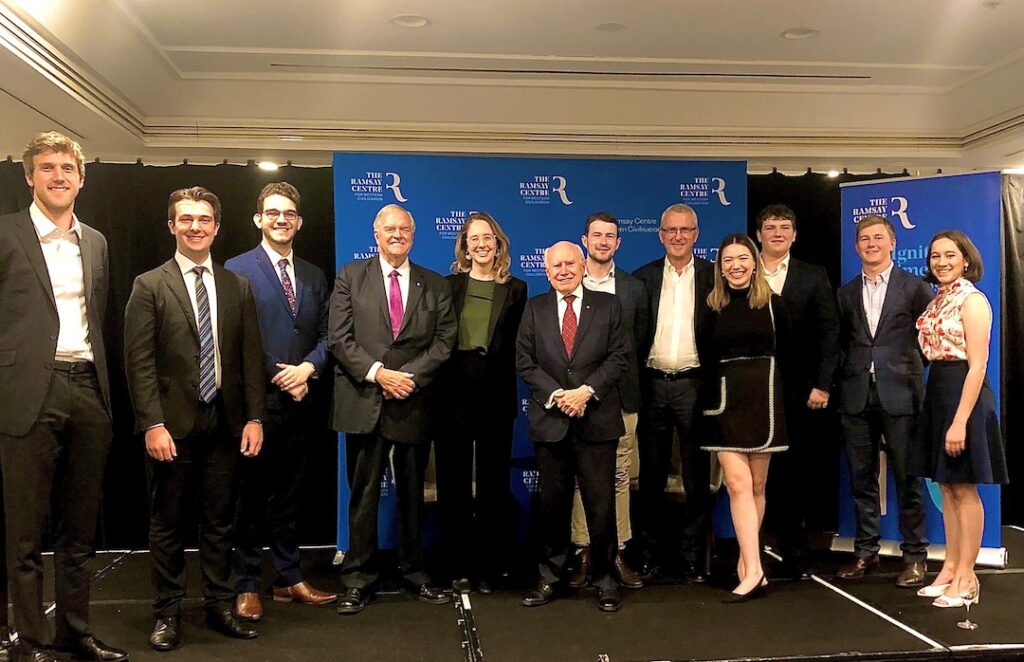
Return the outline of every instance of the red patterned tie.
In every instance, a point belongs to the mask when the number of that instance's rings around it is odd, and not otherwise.
[[[561,332],[567,355],[571,356],[573,351],[578,322],[576,314],[572,304],[577,296],[570,294],[563,297],[566,304],[566,309],[563,316]]]

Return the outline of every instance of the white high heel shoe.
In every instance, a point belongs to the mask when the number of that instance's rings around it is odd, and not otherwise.
[[[934,584],[920,588],[916,593],[920,597],[935,598],[945,593],[951,583],[946,583],[942,584]]]

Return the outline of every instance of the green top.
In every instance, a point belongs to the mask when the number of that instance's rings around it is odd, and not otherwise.
[[[459,325],[457,350],[479,350],[484,354],[487,350],[488,340],[487,335],[494,295],[495,281],[481,281],[470,277],[468,280],[463,309]]]

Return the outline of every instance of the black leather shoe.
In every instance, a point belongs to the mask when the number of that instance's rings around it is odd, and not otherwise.
[[[462,594],[467,594],[471,592],[472,584],[469,578],[465,577],[461,577],[452,581],[452,589],[456,592]]]
[[[484,595],[491,595],[494,591],[494,583],[490,580],[481,578],[478,582],[477,587],[478,592]]]
[[[521,605],[528,607],[534,607],[546,605],[555,599],[556,595],[556,586],[544,583],[538,583],[536,587],[528,592],[522,600]]]
[[[414,597],[419,601],[427,604],[436,605],[443,605],[451,602],[451,595],[440,588],[431,586],[428,584],[421,584],[414,593]]]
[[[741,594],[732,593],[729,597],[722,600],[721,603],[725,605],[730,605],[741,604],[766,595],[768,584],[766,579],[763,574],[760,580],[754,588],[745,593]]]
[[[255,626],[236,617],[228,606],[206,611],[206,623],[212,629],[228,637],[240,639],[255,639],[258,635],[258,631]]]
[[[155,650],[162,652],[174,650],[180,645],[180,618],[176,616],[158,618],[149,639],[150,646]]]
[[[59,652],[70,654],[73,660],[83,660],[101,662],[125,662],[130,658],[126,651],[110,646],[92,636],[86,636],[74,641],[56,647]]]
[[[362,612],[371,598],[371,592],[363,588],[354,587],[348,589],[338,597],[336,610],[338,614],[345,615],[353,615]]]
[[[600,610],[606,612],[613,612],[617,611],[621,608],[622,598],[618,587],[613,587],[609,588],[598,588],[597,605]]]
[[[918,588],[923,586],[927,570],[927,565],[926,561],[906,563],[904,568],[895,581],[897,587],[904,588]]]
[[[652,559],[647,559],[642,562],[637,569],[637,571],[643,582],[650,583],[662,574],[661,565]]]
[[[583,546],[576,549],[574,567],[570,573],[567,584],[572,588],[579,589],[588,586],[591,580],[592,564],[590,546]]]
[[[14,643],[11,639],[11,632],[9,626],[2,626],[0,629],[0,651],[7,650],[13,647]]]
[[[839,569],[836,573],[837,577],[843,579],[859,579],[877,570],[880,564],[878,554],[866,557],[856,557],[853,561]]]
[[[682,577],[687,581],[693,583],[704,583],[706,580],[704,569],[695,560],[684,559],[681,563],[680,570]]]

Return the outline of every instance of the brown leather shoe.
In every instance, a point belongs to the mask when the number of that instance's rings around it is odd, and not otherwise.
[[[568,580],[568,585],[573,588],[578,589],[588,586],[591,580],[591,574],[592,568],[591,561],[590,546],[585,546],[577,549],[576,554],[575,565],[570,574]]]
[[[919,561],[905,564],[903,570],[896,579],[896,586],[902,588],[917,588],[923,586],[927,570],[927,566],[926,561]]]
[[[853,561],[839,569],[836,573],[837,577],[843,579],[859,579],[872,572],[878,569],[880,562],[878,554],[867,557],[856,557]]]
[[[273,590],[273,600],[280,602],[296,602],[301,604],[316,605],[322,605],[334,602],[337,598],[337,594],[320,591],[309,585],[305,580],[292,586],[285,588],[279,588],[275,587]]]
[[[259,594],[255,592],[244,592],[237,595],[235,602],[235,614],[239,619],[251,622],[258,622],[262,620],[263,614],[263,608],[260,599]]]
[[[627,588],[634,589],[638,589],[643,587],[643,580],[627,563],[621,550],[616,556],[614,560],[614,573],[620,585]]]

